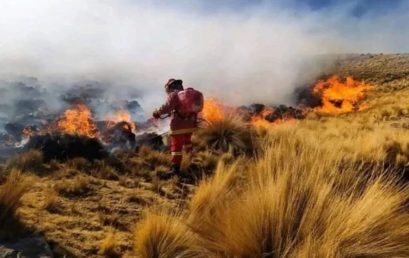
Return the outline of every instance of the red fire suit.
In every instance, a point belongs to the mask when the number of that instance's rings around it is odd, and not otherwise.
[[[190,152],[192,148],[191,139],[192,133],[197,130],[198,123],[197,120],[197,114],[193,114],[186,117],[178,113],[179,100],[177,95],[178,91],[176,91],[169,94],[166,103],[160,107],[157,111],[160,115],[167,114],[171,116],[170,127],[171,131],[170,132],[170,146],[172,157],[172,164],[180,165],[182,160],[183,154],[183,150],[186,152]]]

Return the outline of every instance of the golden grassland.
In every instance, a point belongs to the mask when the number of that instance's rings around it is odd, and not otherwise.
[[[232,165],[220,164],[213,177],[200,183],[185,212],[178,215],[162,213],[146,215],[145,219],[139,223],[135,233],[135,246],[143,257],[407,257],[409,253],[409,213],[403,210],[409,193],[409,189],[398,185],[397,180],[383,171],[367,170],[363,167],[342,163],[336,150],[329,152],[323,152],[317,148],[306,145],[298,139],[288,137],[269,143],[262,157],[252,162],[245,160],[239,160]],[[188,240],[183,237],[189,235]]]
[[[56,253],[77,257],[157,257],[163,258],[188,257],[409,257],[409,214],[407,205],[409,190],[405,185],[409,163],[409,58],[404,55],[358,55],[341,58],[328,73],[347,74],[373,84],[376,88],[365,101],[367,109],[361,112],[334,116],[310,113],[306,119],[278,125],[269,129],[253,128],[236,118],[230,118],[210,124],[195,136],[196,152],[190,161],[184,160],[184,171],[193,178],[186,182],[180,182],[177,178],[162,182],[156,175],[165,171],[169,165],[169,154],[143,147],[134,153],[124,152],[105,160],[92,162],[79,158],[63,162],[54,161],[44,162],[40,151],[31,151],[12,158],[0,167],[0,237],[11,238],[34,232],[44,235]]]

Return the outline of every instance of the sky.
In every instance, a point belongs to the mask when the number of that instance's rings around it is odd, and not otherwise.
[[[257,8],[260,6],[267,7],[271,10],[272,14],[279,8],[300,12],[319,11],[327,9],[337,8],[340,6],[349,6],[348,10],[349,16],[360,17],[370,14],[374,14],[381,15],[390,12],[398,11],[404,2],[404,0],[323,0],[244,0],[209,0],[205,1],[201,0],[194,0],[164,1],[157,0],[150,2],[156,5],[160,4],[174,9],[175,7],[190,10],[194,9],[195,11],[208,14],[227,11],[234,12],[240,12],[246,9]]]
[[[398,53],[409,52],[409,1],[397,0],[347,0],[341,1],[327,0],[179,0],[0,0],[0,79],[21,76],[32,76],[38,78],[51,87],[85,80],[104,81],[112,84],[110,96],[127,94],[128,89],[136,89],[145,93],[143,100],[145,105],[152,108],[163,101],[163,84],[170,78],[182,78],[186,84],[201,89],[205,94],[225,99],[233,104],[246,104],[254,102],[291,104],[295,88],[316,78],[324,68],[322,63],[313,62],[316,56],[347,53]]]

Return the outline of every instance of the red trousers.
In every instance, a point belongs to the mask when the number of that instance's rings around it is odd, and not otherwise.
[[[171,139],[170,146],[172,157],[172,164],[179,165],[181,164],[183,156],[183,151],[188,152],[192,151],[192,146],[191,141],[192,133],[185,133],[187,134],[183,134],[171,135]]]

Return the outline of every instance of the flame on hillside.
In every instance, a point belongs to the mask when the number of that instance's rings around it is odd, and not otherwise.
[[[115,114],[107,116],[106,120],[107,122],[107,127],[110,128],[121,122],[125,122],[130,126],[132,130],[135,130],[136,129],[136,125],[135,124],[132,120],[131,114],[126,110],[122,109],[119,109]]]
[[[202,114],[203,119],[208,122],[214,122],[222,120],[226,117],[226,112],[228,108],[220,102],[214,98],[207,98],[204,100],[204,104]]]
[[[304,119],[309,112],[314,112],[332,114],[339,114],[363,110],[368,108],[360,102],[365,98],[366,92],[373,89],[372,85],[353,80],[351,76],[343,80],[336,76],[332,76],[328,80],[318,81],[313,87],[305,89],[306,95],[301,99],[298,108],[284,105],[265,105],[258,103],[254,103],[248,106],[233,107],[215,98],[206,98],[201,116],[208,123],[220,121],[230,116],[238,116],[244,121],[254,126],[267,128],[298,119]],[[44,117],[40,126],[31,125],[21,128],[19,123],[11,123],[6,134],[0,135],[0,146],[15,146],[23,144],[33,136],[51,134],[58,132],[74,135],[80,135],[92,138],[97,138],[107,145],[121,142],[123,138],[130,139],[138,132],[161,131],[166,127],[156,124],[155,120],[142,121],[137,125],[132,119],[130,112],[123,108],[107,116],[101,121],[94,120],[92,110],[84,104],[76,104],[64,111],[60,118],[57,113],[50,119]]]
[[[260,113],[255,115],[251,116],[250,121],[250,123],[256,126],[266,128],[270,127],[274,124],[269,121],[266,118],[274,112],[274,109],[270,107],[265,107]]]
[[[255,114],[254,113],[250,115],[251,112],[242,108],[236,108],[225,104],[216,99],[212,98],[207,98],[209,99],[205,99],[204,108],[202,112],[202,116],[205,121],[210,122],[215,122],[220,121],[229,116],[237,116],[241,117],[254,126],[268,128],[278,124],[284,123],[294,119],[294,116],[296,116],[293,111],[297,109],[286,108],[288,109],[284,112],[280,112],[280,109],[266,106],[259,112]]]
[[[57,122],[57,126],[60,131],[64,133],[70,134],[74,134],[83,135],[88,137],[93,138],[97,136],[97,129],[95,124],[92,118],[92,113],[90,109],[86,105],[82,104],[77,104],[70,108],[65,111],[63,117]]]
[[[315,108],[306,107],[300,108],[294,108],[290,106],[281,105],[275,106],[264,106],[262,109],[255,112],[247,110],[243,113],[241,109],[228,106],[217,99],[211,98],[205,99],[204,107],[202,117],[208,122],[213,122],[223,120],[228,115],[237,115],[245,117],[248,122],[255,126],[267,128],[298,119],[303,119],[310,112],[334,114],[339,114],[357,111],[361,111],[367,108],[367,106],[361,105],[361,101],[365,98],[366,92],[373,89],[373,86],[362,82],[356,81],[349,77],[342,81],[339,77],[334,75],[325,81],[319,81],[312,87],[312,91],[321,100],[321,105]]]
[[[325,81],[320,81],[314,85],[313,89],[314,93],[319,94],[321,97],[322,105],[314,109],[315,112],[323,113],[336,114],[346,113],[356,111],[360,111],[366,108],[358,105],[365,97],[365,92],[374,89],[371,85],[356,81],[351,77],[347,77],[345,81],[341,81],[338,76],[333,76]]]
[[[280,109],[278,108],[269,107],[265,107],[261,112],[255,115],[251,116],[250,121],[250,122],[253,126],[265,128],[270,128],[277,125],[293,121],[297,118],[299,119],[300,118],[304,116],[304,114],[298,114],[296,109],[289,108],[284,112],[280,112]]]

